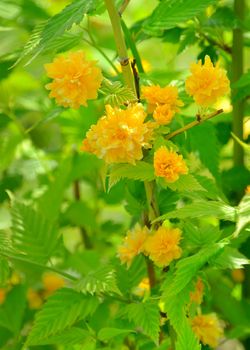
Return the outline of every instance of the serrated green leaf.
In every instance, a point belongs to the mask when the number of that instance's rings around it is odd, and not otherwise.
[[[217,267],[215,268],[224,269],[234,269],[243,268],[241,267],[250,263],[250,260],[241,253],[236,249],[231,247],[225,247],[224,251],[216,258],[211,261],[211,265]]]
[[[164,310],[167,314],[170,321],[170,323],[173,327],[177,335],[177,338],[175,346],[177,350],[187,350],[185,349],[200,350],[201,348],[198,339],[193,332],[191,327],[190,322],[186,315],[186,306],[189,301],[189,297],[191,289],[191,283],[188,286],[174,297],[172,296],[168,297],[165,293],[162,300],[164,304]]]
[[[108,341],[113,338],[117,336],[124,335],[136,332],[133,330],[126,329],[110,328],[104,328],[100,330],[98,334],[98,339],[100,339],[102,341]]]
[[[193,278],[198,272],[208,261],[216,256],[222,252],[227,242],[218,242],[211,245],[202,249],[196,254],[182,259],[177,262],[173,280],[167,287],[163,294],[164,301],[168,298],[173,297],[179,293],[190,283]]]
[[[133,303],[129,304],[126,308],[126,312],[129,320],[134,322],[136,326],[141,328],[145,334],[149,336],[157,345],[159,340],[160,322],[160,311],[157,302],[151,300],[147,300],[147,301],[139,303]]]
[[[250,194],[246,194],[242,199],[236,210],[237,210],[237,218],[236,229],[234,233],[235,238],[236,237],[244,227],[250,223]]]
[[[134,93],[129,87],[125,86],[124,86],[118,81],[112,82],[107,79],[103,79],[102,85],[100,89],[100,91],[104,96],[105,94],[105,104],[110,104],[110,105],[119,107],[125,103],[136,100],[136,97]]]
[[[178,180],[172,183],[167,183],[167,185],[171,190],[176,191],[182,192],[204,191],[206,192],[206,189],[201,186],[201,185],[192,174],[188,174],[186,175],[181,175]]]
[[[42,309],[37,313],[34,325],[27,339],[27,345],[38,345],[50,337],[62,333],[62,331],[73,325],[76,321],[81,320],[92,314],[96,309],[98,305],[98,301],[96,297],[79,293],[71,289],[64,288],[59,290],[49,298]]]
[[[157,32],[175,27],[178,24],[182,24],[189,20],[198,15],[203,11],[210,5],[216,2],[215,0],[202,0],[204,1],[196,0],[162,0],[153,12],[151,16],[145,21],[143,27],[146,33],[154,35],[156,31]]]
[[[113,167],[110,173],[109,178],[109,189],[122,178],[126,178],[135,180],[146,181],[152,181],[154,178],[154,169],[152,164],[147,163],[143,161],[141,161],[136,163],[136,165],[126,164],[120,164],[116,166]]]
[[[85,14],[93,13],[98,8],[102,5],[100,0],[75,0],[67,5],[63,10],[35,29],[29,41],[26,45],[24,52],[22,54],[21,59],[27,55],[33,53],[33,58],[45,50],[49,49],[55,49],[58,44],[58,38],[62,37],[64,33],[72,28],[73,24],[79,24],[82,20]],[[29,63],[33,60],[31,59]]]
[[[205,246],[217,242],[221,235],[219,228],[212,226],[198,227],[193,224],[191,220],[190,222],[185,222],[184,229],[184,234],[185,242],[187,245],[191,245],[193,247],[200,247]]]
[[[82,292],[83,293],[90,293],[91,295],[96,294],[111,294],[115,293],[117,294],[121,294],[117,286],[116,277],[116,273],[114,269],[110,266],[109,265],[100,268],[92,272],[89,272],[86,277],[77,282],[76,287],[77,290]]]
[[[189,218],[196,218],[201,217],[214,216],[219,219],[226,220],[234,222],[236,221],[236,209],[223,202],[215,201],[197,201],[187,205],[177,210],[168,213],[156,219],[155,221],[163,220],[171,218],[182,218],[180,219]]]
[[[91,336],[90,332],[86,330],[74,327],[72,327],[72,328],[64,330],[61,334],[58,334],[50,337],[45,340],[41,340],[38,345],[60,344],[62,344],[65,346],[72,346],[76,344],[84,343],[85,339]]]
[[[15,255],[20,256],[25,259],[31,261],[43,264],[47,262],[57,246],[58,238],[57,230],[55,228],[54,224],[45,219],[41,214],[35,211],[31,207],[15,201],[11,211],[12,219],[12,245],[15,250]]]

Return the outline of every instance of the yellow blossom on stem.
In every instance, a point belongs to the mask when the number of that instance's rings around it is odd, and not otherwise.
[[[192,328],[194,332],[199,339],[204,345],[208,345],[214,348],[218,346],[219,342],[223,336],[223,328],[219,320],[215,314],[208,314],[204,315],[199,315],[195,317],[192,321]]]
[[[153,86],[146,86],[142,87],[142,94],[148,103],[148,109],[149,113],[153,112],[153,117],[159,125],[164,125],[169,124],[172,120],[175,114],[175,113],[179,111],[179,107],[183,106],[183,102],[178,99],[178,91],[176,87],[172,86],[167,86],[162,88],[158,85]]]
[[[212,105],[216,102],[218,98],[223,96],[230,91],[230,83],[225,70],[219,67],[219,62],[214,66],[209,56],[206,56],[204,66],[200,59],[197,64],[194,62],[191,66],[191,76],[188,77],[186,81],[186,90],[188,94],[192,96],[197,104],[203,107],[208,107]]]
[[[157,230],[152,236],[149,236],[145,243],[145,251],[154,262],[157,266],[168,266],[174,259],[178,259],[181,255],[182,251],[179,245],[181,238],[181,230],[178,228],[167,228],[161,225]]]
[[[148,228],[145,225],[142,229],[138,223],[134,228],[133,230],[129,231],[128,232],[126,238],[125,236],[124,242],[118,249],[118,254],[120,259],[122,263],[126,263],[128,267],[131,263],[134,257],[138,255],[142,252],[144,251],[144,244],[148,236],[149,232]]]
[[[0,305],[3,304],[6,298],[6,289],[4,288],[0,288]]]
[[[30,309],[38,309],[42,306],[43,302],[42,296],[39,293],[39,292],[31,288],[29,288],[27,292],[27,298],[28,304]]]
[[[165,146],[161,146],[154,154],[154,165],[155,175],[161,177],[162,177],[168,182],[174,182],[179,179],[179,175],[188,173],[188,169],[184,160],[183,159],[182,155],[180,155],[176,152],[172,150],[167,149]]]
[[[190,299],[193,303],[194,302],[199,305],[201,304],[203,299],[204,285],[201,279],[202,278],[198,278],[195,288],[196,289],[192,292],[190,292]]]
[[[136,160],[142,159],[143,155],[142,149],[151,147],[150,142],[152,138],[152,134],[154,123],[150,122],[144,123],[146,116],[143,106],[140,104],[129,105],[126,109],[121,109],[116,107],[106,106],[106,115],[99,119],[96,125],[93,125],[87,133],[86,137],[83,141],[82,150],[95,154],[99,158],[103,159],[107,163],[130,163],[134,164]]]
[[[62,288],[65,284],[65,280],[60,276],[54,273],[53,273],[47,272],[49,273],[45,273],[42,277],[42,281],[44,288],[45,292],[44,294],[46,297],[50,295],[58,289]]]
[[[101,84],[102,78],[101,70],[96,65],[96,61],[88,61],[86,60],[82,51],[72,52],[55,58],[53,62],[45,65],[48,77],[53,78],[52,82],[46,85],[46,88],[51,91],[49,96],[56,99],[57,104],[65,107],[69,107],[77,109],[81,106],[87,106],[87,100],[97,98],[97,91]]]

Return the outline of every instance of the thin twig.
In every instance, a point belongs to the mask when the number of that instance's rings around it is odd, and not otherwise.
[[[173,132],[167,135],[166,138],[168,140],[176,136],[177,135],[182,133],[186,131],[191,128],[201,124],[202,123],[222,113],[223,113],[223,109],[220,109],[210,114],[203,118],[197,117],[197,120],[196,120]]]
[[[118,12],[121,17],[123,13],[127,7],[130,1],[131,0],[124,0]]]

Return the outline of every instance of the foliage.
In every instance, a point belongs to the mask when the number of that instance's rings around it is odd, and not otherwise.
[[[91,350],[106,349],[167,350],[193,350],[210,349],[192,329],[194,316],[215,313],[225,327],[223,343],[233,337],[249,349],[250,329],[249,302],[250,216],[249,103],[250,73],[248,63],[250,55],[248,3],[245,10],[245,20],[240,20],[232,2],[209,0],[164,0],[160,1],[84,0],[2,0],[0,4],[0,220],[0,348],[8,350],[30,349]],[[65,108],[49,98],[45,86],[50,82],[43,65],[71,51],[84,51],[84,58],[102,71],[103,79],[96,98],[88,96],[88,104],[77,109]],[[186,90],[185,79],[191,75],[190,64],[198,60],[210,62],[206,55],[228,73],[232,90],[231,97],[222,95],[215,104],[205,108],[196,104]],[[79,89],[85,89],[84,80],[79,86],[79,76],[65,79],[67,58],[55,72],[58,95],[67,105],[69,96],[73,103]],[[232,72],[235,67],[234,36],[238,29],[243,31],[245,70],[240,78],[234,79]],[[232,106],[241,102],[244,109],[244,129],[237,134],[232,132]],[[105,114],[105,105],[111,105],[109,112],[113,123],[105,124],[95,133],[95,125]],[[210,79],[200,91],[207,103],[206,84],[216,93],[221,79]],[[233,155],[233,142],[245,152],[244,164],[237,164]],[[170,157],[160,157],[157,171],[154,163],[155,153],[162,147]],[[149,254],[148,243],[157,231],[160,238],[154,241],[156,254]],[[160,268],[155,257],[163,251],[170,259]],[[191,300],[191,293],[200,293],[202,302]],[[114,117],[118,109],[121,115],[129,114],[122,122]],[[93,85],[94,76],[86,70],[89,86]],[[173,242],[172,230],[178,230],[178,242]],[[92,126],[91,146],[85,136]],[[65,96],[59,88],[66,86],[69,95]],[[108,151],[113,162],[104,163]],[[197,289],[197,280],[202,284],[202,293]],[[218,72],[210,65],[210,69],[215,77]],[[162,231],[169,232],[163,241]],[[167,178],[165,169],[173,172]],[[117,158],[127,161],[123,163],[116,162]]]

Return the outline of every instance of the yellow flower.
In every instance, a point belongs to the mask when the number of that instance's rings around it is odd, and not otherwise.
[[[158,85],[153,86],[142,86],[142,93],[143,97],[147,100],[148,104],[148,109],[149,113],[153,112],[153,116],[157,123],[161,125],[168,124],[170,123],[175,113],[179,111],[179,107],[183,106],[183,102],[178,99],[178,91],[176,87],[172,86],[167,86],[162,88]]]
[[[176,228],[172,229],[173,228],[166,228],[162,226],[151,236],[149,236],[145,243],[145,251],[154,262],[157,266],[168,266],[174,259],[178,259],[181,255],[182,251],[180,247],[179,248],[179,243],[181,239],[181,233],[180,229]]]
[[[65,284],[65,280],[60,276],[53,273],[48,273],[50,272],[46,273],[42,276],[42,282],[44,287],[45,293],[44,292],[45,297],[49,296],[50,295],[58,289],[62,288]]]
[[[234,281],[238,283],[242,283],[245,279],[245,274],[243,269],[234,269],[233,271],[232,269],[231,275]]]
[[[192,328],[194,332],[199,339],[204,345],[208,345],[215,348],[217,346],[218,346],[220,340],[223,336],[223,328],[219,320],[215,314],[207,314],[205,315],[199,315],[195,317],[192,321]]]
[[[2,288],[0,288],[0,305],[3,304],[6,298],[6,289]]]
[[[130,265],[134,257],[144,251],[144,244],[149,232],[147,227],[145,225],[142,229],[138,223],[134,228],[133,230],[129,231],[128,232],[126,237],[125,237],[123,245],[121,245],[118,249],[118,254],[120,259],[122,263],[127,263],[127,266],[131,266]]]
[[[150,141],[152,137],[153,122],[144,123],[146,116],[146,114],[141,104],[135,104],[129,106],[127,109],[113,108],[109,105],[106,106],[106,115],[99,119],[96,125],[92,125],[91,129],[87,132],[85,140],[83,142],[82,150],[95,154],[99,158],[104,159],[106,163],[123,163],[125,162],[134,164],[136,160],[142,159],[143,155],[142,148],[151,148]]]
[[[187,174],[188,170],[188,169],[184,160],[183,159],[182,155],[177,154],[176,152],[172,150],[168,150],[165,146],[161,146],[154,154],[154,163],[155,175],[161,177],[162,177],[168,182],[174,182],[179,179],[179,175],[183,174]]]
[[[192,75],[187,78],[186,83],[186,90],[188,94],[192,96],[197,104],[201,106],[206,107],[210,106],[216,102],[218,98],[224,95],[229,92],[230,88],[229,87],[230,84],[226,74],[225,70],[219,67],[219,62],[214,67],[209,56],[205,56],[205,63],[203,66],[200,59],[196,65],[195,63],[191,65],[191,71]]]
[[[201,279],[202,278],[198,278],[195,288],[196,289],[192,292],[190,292],[190,299],[193,303],[194,302],[199,305],[202,303],[203,297],[204,285]]]
[[[153,117],[158,124],[161,125],[165,125],[169,124],[172,120],[175,112],[171,109],[170,109],[169,105],[165,104],[163,105],[158,105],[155,109],[153,113]]]
[[[142,297],[146,293],[150,291],[150,282],[148,277],[144,277],[136,288],[134,294],[135,294]]]
[[[96,61],[89,61],[85,60],[84,53],[80,51],[68,53],[68,56],[60,56],[55,58],[53,62],[45,65],[48,77],[53,78],[52,82],[46,85],[46,88],[51,91],[49,96],[56,99],[57,104],[66,107],[71,107],[76,109],[81,106],[87,106],[87,100],[97,98],[97,91],[101,84],[102,78],[101,70],[96,65]]]
[[[21,277],[17,272],[13,272],[9,280],[10,284],[15,285],[17,285],[21,283]]]
[[[29,288],[27,292],[27,298],[28,304],[30,309],[38,309],[42,306],[43,302],[42,296],[38,292],[31,288]]]

